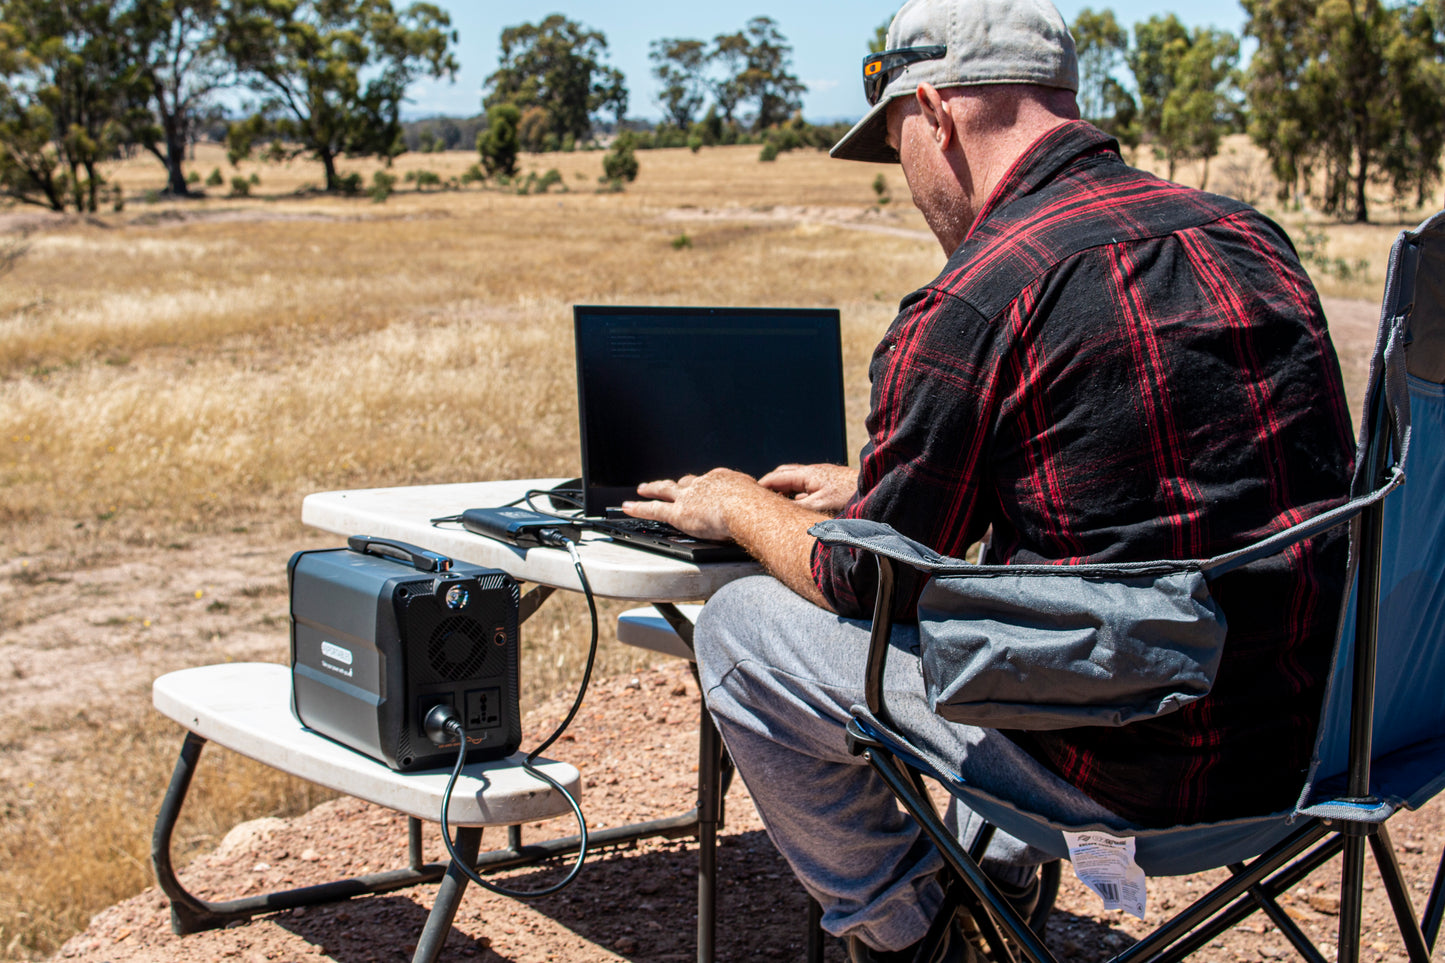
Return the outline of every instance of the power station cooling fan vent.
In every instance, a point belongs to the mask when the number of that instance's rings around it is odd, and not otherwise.
[[[442,621],[433,632],[427,644],[427,653],[430,666],[440,679],[469,679],[477,676],[489,654],[489,634],[480,623],[473,619],[460,616],[451,616]]]

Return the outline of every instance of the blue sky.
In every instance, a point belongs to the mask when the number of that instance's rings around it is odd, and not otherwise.
[[[750,5],[622,0],[561,0],[548,6],[498,3],[493,0],[432,0],[448,11],[459,34],[457,53],[461,68],[454,84],[425,80],[414,85],[403,114],[408,117],[440,115],[469,116],[479,112],[482,86],[497,64],[501,29],[524,22],[536,23],[554,11],[604,33],[609,45],[608,63],[625,73],[630,96],[628,117],[660,119],[661,113],[647,55],[651,40],[676,37],[709,40],[717,34],[736,32],[753,16],[764,14],[773,18],[792,46],[794,72],[810,89],[804,97],[804,117],[815,122],[861,117],[864,107],[858,66],[876,27],[891,17],[897,6],[890,0],[776,0]],[[1081,8],[1111,9],[1126,28],[1155,14],[1175,13],[1187,26],[1211,26],[1239,34],[1246,18],[1240,4],[1205,0],[1180,7],[1152,0],[1122,0],[1118,2],[1056,2],[1067,21],[1072,22]]]

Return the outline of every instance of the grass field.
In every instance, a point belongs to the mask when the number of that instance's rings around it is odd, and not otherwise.
[[[155,555],[202,536],[300,543],[299,500],[312,490],[576,474],[576,425],[570,325],[572,303],[759,304],[839,307],[844,321],[851,446],[861,445],[868,355],[902,295],[932,278],[942,260],[896,169],[838,163],[809,150],[760,164],[755,147],[640,153],[641,177],[623,193],[598,193],[602,154],[585,152],[525,158],[524,171],[557,167],[567,190],[524,196],[499,190],[400,191],[384,204],[315,195],[318,164],[242,165],[261,179],[249,198],[145,202],[164,183],[159,165],[140,157],[112,171],[129,198],[124,210],[83,218],[0,210],[0,603],[0,672],[26,621],[20,590],[122,557]],[[170,765],[174,734],[139,697],[101,713],[48,703],[0,714],[2,751],[22,761],[42,736],[56,745],[46,765],[10,764],[0,776],[0,959],[45,956],[99,908],[148,884],[148,828]],[[240,760],[218,757],[208,824],[187,827],[193,846],[214,839],[236,820],[309,806],[314,793]],[[1349,279],[1317,274],[1325,294],[1375,300],[1396,223],[1346,227],[1289,214],[1286,227],[1326,233],[1322,256],[1370,263]],[[526,678],[532,695],[566,686],[585,638],[585,610],[559,602],[531,624]],[[1258,159],[1240,155],[1212,170],[1210,187],[1258,194]],[[396,168],[457,176],[476,157],[458,154],[402,156]],[[218,147],[201,147],[192,169],[232,174]],[[624,671],[636,656],[611,644],[601,671]],[[174,658],[199,665],[220,651],[200,643]],[[881,169],[893,201],[879,207],[872,184]],[[257,593],[284,591],[284,570]],[[284,657],[285,624],[277,626],[275,657]],[[374,164],[348,165],[369,181]]]

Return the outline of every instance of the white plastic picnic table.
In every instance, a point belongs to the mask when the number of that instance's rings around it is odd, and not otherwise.
[[[459,515],[464,509],[496,507],[511,503],[530,490],[543,491],[558,485],[563,479],[525,479],[327,492],[309,495],[303,501],[302,520],[305,524],[343,536],[368,535],[411,543],[460,561],[500,569],[518,579],[553,588],[582,591],[568,552],[555,548],[521,548],[468,532],[459,523],[433,523],[433,519]],[[743,561],[700,565],[612,542],[597,533],[584,533],[578,547],[595,596],[652,603],[705,600],[730,580],[762,571],[755,562]]]

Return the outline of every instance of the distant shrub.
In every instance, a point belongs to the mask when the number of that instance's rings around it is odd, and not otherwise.
[[[699,121],[692,126],[692,133],[702,139],[704,146],[715,146],[722,142],[724,124],[722,118],[718,115],[716,105],[709,107],[707,114]]]
[[[189,184],[195,184],[200,182],[201,178],[198,171],[193,170],[188,173],[185,181]]]
[[[625,186],[622,180],[618,179],[610,180],[601,179],[601,184],[596,193],[619,193],[624,191]]]
[[[888,204],[891,200],[885,176],[881,173],[878,173],[873,182],[872,187],[877,199],[877,203],[881,205]]]
[[[697,134],[693,134],[688,137],[686,145],[692,153],[698,153],[704,144],[703,138]]]
[[[510,177],[516,174],[516,156],[519,149],[519,138],[518,127],[521,111],[513,104],[500,104],[488,109],[488,127],[478,135],[476,144],[482,163],[489,174],[499,174]]]
[[[460,185],[464,187],[473,183],[485,183],[487,175],[479,163],[473,163],[460,177]]]
[[[689,235],[684,232],[671,240],[671,245],[674,250],[679,250],[692,247],[692,240]]]
[[[439,187],[442,182],[438,174],[429,170],[413,170],[406,173],[405,180],[416,185],[419,190],[425,190],[432,187]]]
[[[358,172],[351,172],[337,177],[336,186],[337,190],[347,196],[354,196],[360,193],[362,188],[362,175]]]
[[[262,183],[258,173],[254,172],[249,177],[248,181],[251,186],[258,186]]]
[[[654,130],[651,142],[648,146],[661,149],[666,148],[680,148],[688,145],[688,133],[683,129],[667,124],[660,125]],[[642,147],[642,143],[636,145]]]
[[[374,203],[383,203],[387,200],[395,185],[397,179],[395,175],[382,170],[378,170],[373,173],[372,183],[369,194]]]
[[[218,166],[211,171],[204,182],[207,187],[220,187],[225,182]]]
[[[1331,258],[1325,253],[1328,237],[1324,231],[1314,231],[1307,224],[1303,230],[1303,235],[1295,238],[1301,262],[1307,267],[1312,265],[1321,273],[1327,276],[1332,275],[1344,283],[1362,277],[1369,270],[1370,262],[1366,259],[1357,259],[1351,262],[1339,257]]]
[[[639,165],[635,154],[634,135],[629,131],[624,131],[615,139],[612,150],[603,158],[603,175],[601,179],[605,182],[630,182],[635,180],[639,171]]]
[[[777,159],[779,152],[779,148],[776,142],[769,141],[764,144],[759,156],[759,160],[763,162],[772,162]]]
[[[113,211],[120,212],[124,210],[125,200],[123,190],[119,183],[111,183],[109,186],[109,198]]]
[[[805,145],[802,133],[796,127],[786,126],[778,129],[770,136],[769,140],[776,145],[779,151],[784,152],[795,150]]]
[[[251,183],[247,178],[238,175],[232,177],[230,183],[231,189],[230,196],[237,197],[246,197],[250,195]]]
[[[537,181],[534,190],[538,193],[546,193],[553,185],[559,185],[563,192],[567,191],[567,187],[559,170],[555,168],[550,168]]]

